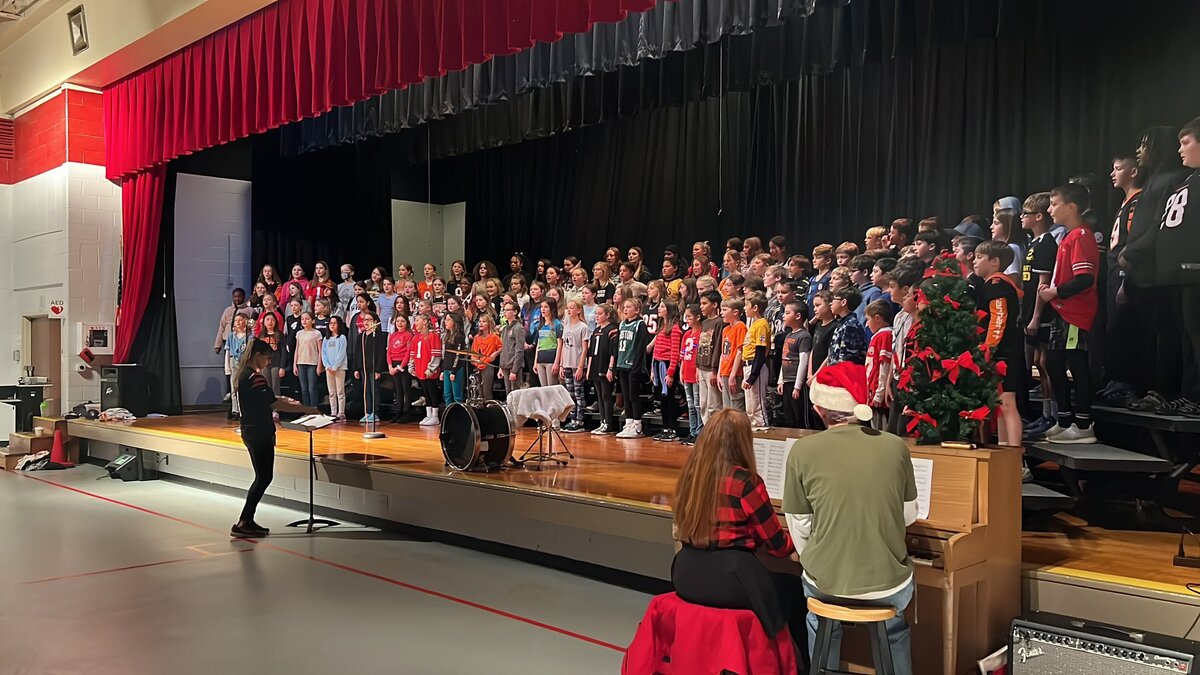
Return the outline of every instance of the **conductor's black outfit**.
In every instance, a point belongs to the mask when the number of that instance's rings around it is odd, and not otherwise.
[[[265,377],[256,371],[248,370],[237,383],[242,410],[240,423],[241,437],[249,453],[255,477],[248,491],[246,501],[238,522],[249,523],[253,522],[257,507],[273,479],[273,465],[275,453],[275,426],[272,414],[276,397]]]

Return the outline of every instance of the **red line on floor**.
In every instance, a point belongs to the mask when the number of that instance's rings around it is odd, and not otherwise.
[[[540,628],[592,644],[620,652],[624,652],[625,648],[602,640],[506,611],[459,597],[332,561],[301,553],[253,539],[240,539],[269,549],[333,568],[407,589]],[[223,533],[217,529],[148,509],[66,485],[18,472],[17,475],[48,485],[67,490],[82,495],[211,532]]]
[[[55,577],[23,582],[23,585],[28,585],[44,583],[62,580],[86,577],[118,572],[153,567],[195,560],[199,560],[202,558],[182,558],[127,566],[81,573],[66,575]]]

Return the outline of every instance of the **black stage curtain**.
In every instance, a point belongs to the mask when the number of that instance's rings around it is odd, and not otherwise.
[[[932,23],[925,29],[949,37],[916,44],[910,54],[837,68],[827,74],[792,77],[788,32],[793,22],[692,52],[590,78],[577,90],[549,87],[518,98],[517,104],[488,106],[384,139],[398,161],[423,159],[432,141],[434,157],[489,147],[496,148],[434,163],[434,180],[456,180],[467,201],[467,255],[473,260],[513,250],[554,258],[570,253],[593,259],[608,245],[642,245],[652,252],[667,243],[720,242],[727,236],[782,233],[802,249],[821,241],[860,240],[864,228],[900,216],[936,216],[950,225],[969,213],[988,214],[996,197],[1046,190],[1080,172],[1107,175],[1112,153],[1132,151],[1141,129],[1154,124],[1180,125],[1200,113],[1200,89],[1194,86],[1200,55],[1186,26],[1200,24],[1200,2],[994,2],[999,19],[972,21],[970,16],[915,10],[905,15]],[[726,48],[724,96],[705,96],[706,82],[657,77],[672,61],[704,58],[708,75],[713,53]],[[518,142],[572,124],[588,103],[607,123],[539,140]],[[762,42],[779,38],[775,59],[765,60],[766,48],[740,49],[738,41]],[[678,90],[685,102],[668,106],[670,94]],[[980,37],[998,29],[1003,37]],[[737,80],[752,86],[737,92]],[[1018,5],[1030,11],[1012,16]]]
[[[816,12],[816,0],[682,0],[659,3],[648,12],[633,14],[619,24],[597,24],[587,33],[568,35],[556,43],[539,43],[531,49],[501,57],[403,89],[397,90],[284,127],[283,146],[286,154],[296,154],[390,134],[482,107],[517,100],[520,95],[554,85],[566,84],[714,43],[727,36],[745,35],[766,27],[780,25],[786,18],[807,16]],[[794,24],[802,31],[832,36],[812,42],[822,47],[805,54],[797,67],[812,69],[832,66],[840,49],[848,60],[854,43],[832,39],[844,23],[832,17],[852,14],[844,2],[832,3],[825,0],[819,20]],[[854,4],[857,14],[867,15]]]
[[[286,279],[292,263],[301,262],[311,277],[313,263],[324,259],[331,267],[331,274],[338,280],[337,267],[348,262],[355,266],[358,278],[366,278],[372,266],[383,265],[391,269],[392,233],[390,206],[390,169],[382,148],[371,144],[359,144],[293,158],[281,158],[278,131],[253,137],[252,239],[251,248],[252,269],[259,270],[264,263],[272,263]]]
[[[607,243],[648,247],[749,234],[784,234],[803,248],[819,241],[858,240],[864,227],[899,217],[936,215],[949,224],[969,213],[987,213],[996,197],[1047,189],[1078,172],[1106,174],[1112,153],[1132,149],[1140,129],[1155,124],[1179,124],[1200,113],[1200,91],[1193,84],[1200,57],[1186,28],[1200,20],[1200,3],[1177,0],[1135,4],[1118,0],[974,0],[952,4],[933,0],[866,0],[849,4],[820,1],[811,17],[798,10],[777,26],[767,23],[709,45],[535,89],[497,105],[483,106],[354,146],[359,153],[382,147],[396,174],[422,174],[428,157],[452,158],[434,162],[432,192],[441,202],[467,200],[467,255],[472,259],[501,257],[511,249],[553,257],[569,254],[597,257]],[[402,128],[418,117],[392,117],[383,105],[378,128]],[[323,164],[329,150],[302,157]],[[339,141],[364,138],[350,129]],[[441,99],[427,105],[453,110]]]
[[[182,412],[180,369],[174,290],[174,219],[177,171],[169,166],[163,204],[163,214],[150,298],[131,350],[130,362],[140,364],[144,370],[145,380],[149,389],[150,412],[176,415]]]

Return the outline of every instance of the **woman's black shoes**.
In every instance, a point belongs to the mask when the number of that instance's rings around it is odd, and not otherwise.
[[[241,538],[261,538],[269,535],[269,529],[257,525],[252,521],[249,523],[237,523],[233,525],[230,532],[232,537]]]

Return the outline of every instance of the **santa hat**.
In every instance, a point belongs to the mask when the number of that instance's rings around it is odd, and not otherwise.
[[[815,380],[810,389],[810,397],[813,404],[832,411],[851,413],[861,421],[869,421],[872,417],[872,410],[867,404],[867,378],[864,366],[850,362],[843,362],[821,368],[816,375]]]

